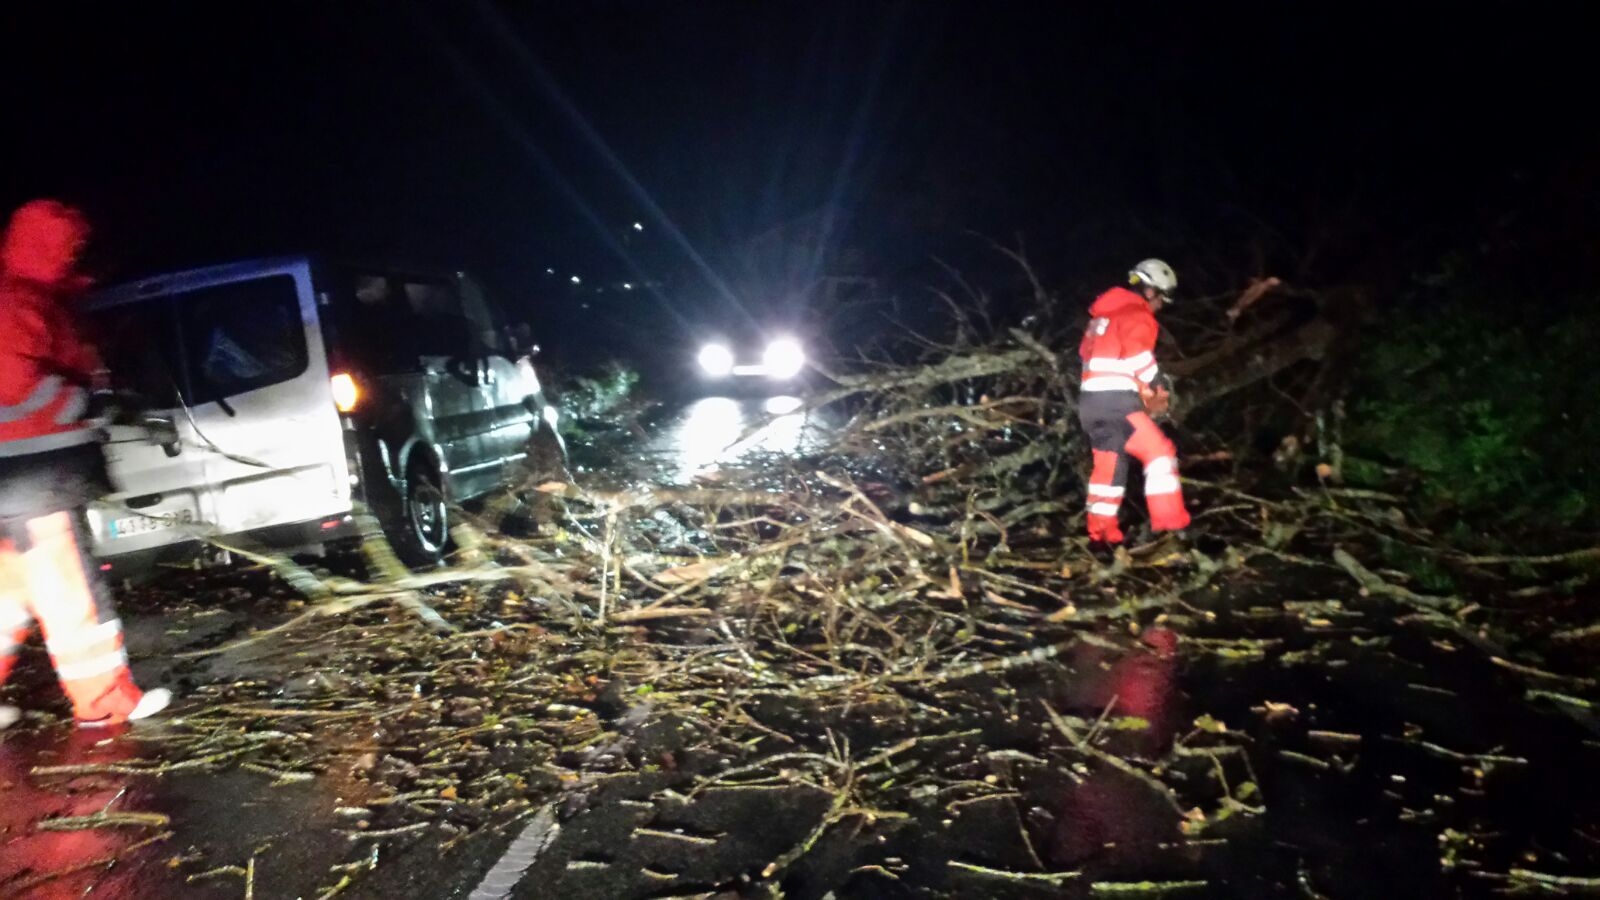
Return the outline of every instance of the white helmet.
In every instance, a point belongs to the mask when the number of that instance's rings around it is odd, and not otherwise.
[[[1169,298],[1177,287],[1177,278],[1173,269],[1165,262],[1156,258],[1151,258],[1138,263],[1129,273],[1129,282],[1133,285],[1148,285]]]

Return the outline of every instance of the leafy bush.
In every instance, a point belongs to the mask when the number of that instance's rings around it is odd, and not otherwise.
[[[580,429],[582,422],[594,422],[616,412],[631,396],[639,381],[638,372],[611,361],[593,376],[575,376],[561,386],[559,404],[563,432],[570,435]]]
[[[1479,302],[1457,290],[1436,301],[1397,309],[1379,319],[1364,347],[1351,408],[1349,442],[1352,452],[1398,463],[1419,477],[1419,490],[1435,514],[1447,511],[1532,524],[1593,525],[1600,521],[1600,417],[1590,415],[1593,361],[1600,348],[1600,313],[1578,304],[1494,304]]]

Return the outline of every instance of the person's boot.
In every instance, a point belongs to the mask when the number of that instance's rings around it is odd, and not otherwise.
[[[78,726],[84,728],[101,728],[145,719],[155,715],[165,709],[170,703],[173,697],[172,692],[165,688],[156,688],[143,693],[132,709],[123,717],[108,716],[102,719],[78,719]]]
[[[1149,558],[1177,553],[1186,554],[1189,546],[1187,532],[1181,529],[1177,530],[1149,531],[1141,528],[1141,534],[1129,552],[1138,558]]]
[[[155,688],[144,693],[139,702],[127,717],[131,721],[136,721],[148,718],[161,712],[168,706],[173,698],[172,692],[165,688]]]
[[[1092,539],[1087,544],[1087,551],[1099,562],[1109,564],[1114,560],[1117,550],[1123,546],[1121,542],[1114,542]]]

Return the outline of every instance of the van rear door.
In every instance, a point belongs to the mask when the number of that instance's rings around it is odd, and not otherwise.
[[[97,316],[108,330],[147,306],[146,318],[171,323],[169,344],[154,351],[164,368],[176,371],[177,402],[168,411],[182,438],[175,455],[136,439],[108,447],[109,468],[118,491],[90,513],[100,556],[110,556],[181,541],[189,530],[176,526],[187,509],[206,532],[224,535],[333,517],[350,510],[350,488],[340,423],[333,403],[308,266],[303,259],[213,268],[131,287],[132,300],[109,299]],[[114,377],[152,380],[150,352],[128,346],[127,336],[112,332],[105,336]],[[164,513],[154,524],[134,525],[149,510]],[[129,535],[130,528],[153,529]]]
[[[333,400],[309,266],[299,260],[279,268],[195,286],[174,296],[188,383],[186,397],[202,455],[211,503],[206,518],[225,534],[329,518],[350,511],[350,485],[341,426]]]
[[[147,405],[142,414],[171,423],[176,442],[164,447],[152,440],[149,430],[131,425],[110,425],[104,451],[115,494],[89,505],[88,517],[97,555],[110,556],[157,549],[189,539],[188,527],[200,521],[205,481],[204,461],[197,454],[184,451],[198,441],[181,409],[178,386],[183,374],[178,332],[171,304],[165,296],[132,297],[109,306],[97,303],[91,322],[115,388],[139,396]]]

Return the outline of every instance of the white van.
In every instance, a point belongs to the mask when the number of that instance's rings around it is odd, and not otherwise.
[[[116,388],[144,398],[146,409],[141,425],[111,425],[106,455],[115,492],[89,508],[95,554],[112,576],[135,573],[161,560],[197,555],[205,546],[198,536],[240,537],[267,547],[305,549],[356,535],[356,504],[367,503],[405,560],[420,565],[440,560],[449,545],[449,503],[483,495],[531,466],[559,473],[565,453],[529,355],[538,348],[518,342],[471,280],[459,273],[443,274],[388,267],[335,265],[297,257],[237,263],[150,278],[99,292],[90,302],[90,319]]]

